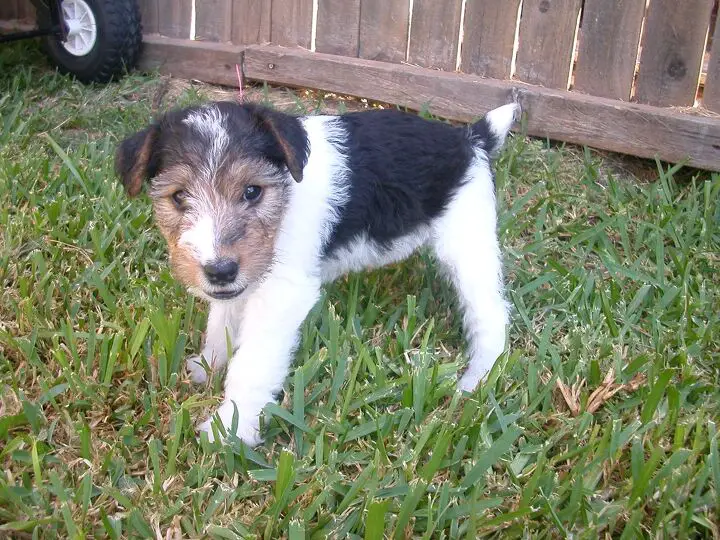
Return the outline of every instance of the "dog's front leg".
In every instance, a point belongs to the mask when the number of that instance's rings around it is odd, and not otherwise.
[[[206,332],[203,347],[200,355],[192,355],[186,359],[186,366],[191,379],[194,383],[202,383],[206,382],[208,374],[204,365],[206,362],[212,372],[216,372],[226,364],[229,357],[229,348],[232,350],[237,338],[236,334],[242,310],[243,300],[239,299],[232,302],[211,302],[209,312]]]
[[[230,360],[226,377],[224,401],[216,412],[227,434],[233,432],[234,415],[236,419],[234,433],[247,444],[255,446],[261,442],[259,431],[259,416],[265,404],[273,400],[276,393],[281,390],[297,343],[300,325],[319,297],[320,279],[313,277],[290,273],[274,272],[247,298],[243,320],[239,334],[238,348]],[[213,416],[201,425],[201,429],[207,432],[213,441]]]

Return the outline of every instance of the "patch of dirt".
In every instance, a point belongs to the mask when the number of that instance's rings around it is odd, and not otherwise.
[[[153,110],[160,110],[174,106],[180,97],[189,90],[196,92],[205,98],[212,101],[243,101],[252,103],[269,102],[276,108],[280,110],[304,109],[309,110],[317,109],[326,114],[338,114],[344,112],[352,112],[378,108],[391,108],[392,105],[381,103],[344,95],[308,89],[295,89],[251,83],[244,85],[242,92],[237,88],[224,87],[210,84],[195,80],[188,80],[164,77],[153,98]]]

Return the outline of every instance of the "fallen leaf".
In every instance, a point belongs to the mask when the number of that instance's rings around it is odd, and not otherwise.
[[[602,384],[593,392],[588,400],[587,411],[593,414],[610,399],[616,394],[622,390],[631,391],[637,390],[646,380],[645,374],[637,374],[630,382],[623,384],[618,384],[614,383],[614,369],[610,368]]]
[[[601,384],[593,391],[588,399],[586,411],[593,414],[616,394],[623,390],[631,392],[635,391],[646,382],[646,375],[641,373],[634,376],[632,380],[624,384],[618,384],[614,382],[615,378],[615,373],[612,367],[606,374]],[[580,393],[586,382],[584,379],[570,387],[557,378],[556,385],[569,409],[572,416],[577,417],[581,411]]]

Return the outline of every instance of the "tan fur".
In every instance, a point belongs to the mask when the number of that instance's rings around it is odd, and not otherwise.
[[[149,129],[144,139],[143,143],[138,152],[134,163],[123,180],[127,192],[130,197],[137,196],[140,192],[147,173],[148,164],[156,133],[154,129]],[[122,159],[121,155],[118,159]]]
[[[283,135],[282,131],[278,128],[270,117],[263,116],[262,121],[267,130],[271,133],[279,144],[283,152],[288,169],[294,179],[298,182],[302,181],[302,168],[293,149],[290,144]]]
[[[225,161],[212,178],[207,178],[203,167],[177,166],[169,169],[154,179],[150,194],[152,198],[156,221],[168,244],[171,265],[176,278],[187,286],[202,290],[204,282],[202,265],[191,250],[180,244],[181,235],[193,226],[195,220],[201,215],[209,215],[213,218],[216,238],[207,240],[215,243],[218,257],[231,259],[238,262],[240,269],[239,280],[246,286],[258,281],[270,268],[274,255],[274,242],[284,211],[288,194],[288,187],[272,165],[263,161],[245,160]],[[243,199],[244,190],[251,185],[259,186],[264,190],[258,202],[248,202]],[[188,207],[184,213],[176,207],[172,197],[179,189],[188,192]]]

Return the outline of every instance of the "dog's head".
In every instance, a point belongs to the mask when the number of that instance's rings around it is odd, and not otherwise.
[[[308,153],[307,137],[300,120],[259,106],[220,102],[171,112],[153,124],[123,141],[116,153],[116,170],[130,196],[138,195],[147,180],[157,223],[168,244],[171,263],[175,274],[192,292],[204,298],[225,299],[233,298],[264,275],[272,265],[274,241],[284,212],[292,182],[301,180]]]

